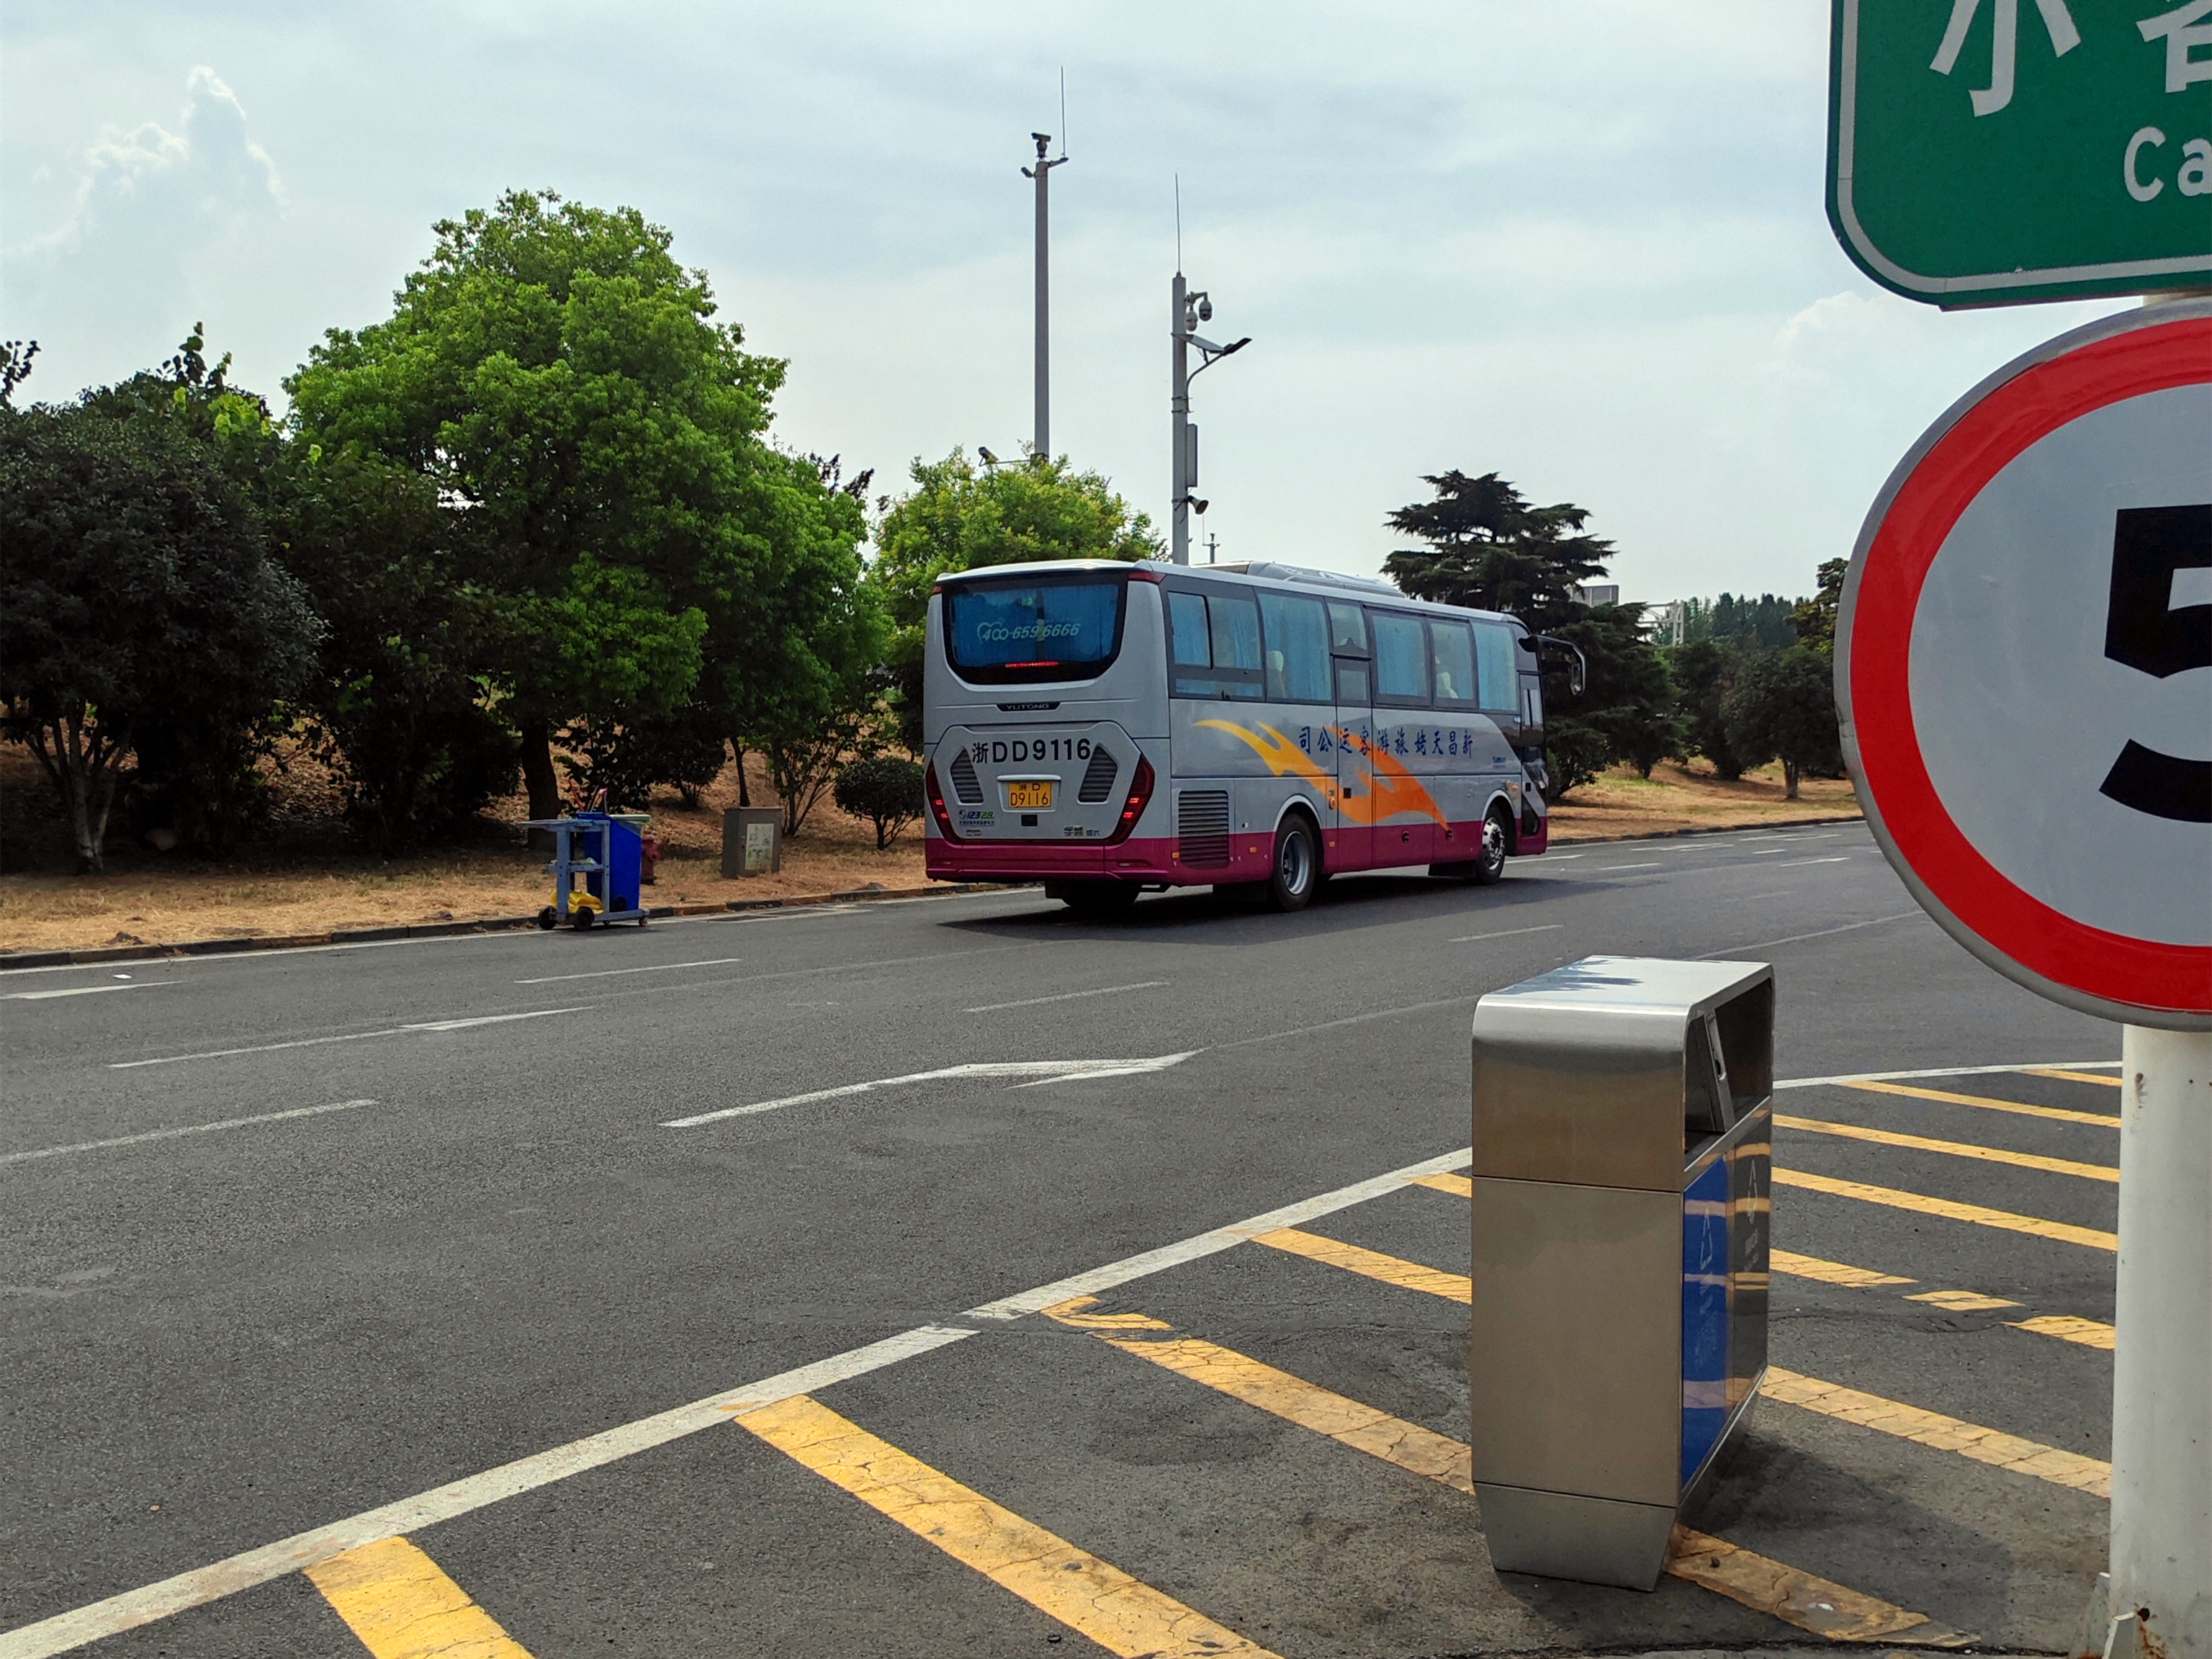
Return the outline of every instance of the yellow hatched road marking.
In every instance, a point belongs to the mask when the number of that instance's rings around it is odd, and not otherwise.
[[[1083,1297],[1042,1311],[1062,1322],[1090,1329],[1109,1346],[1401,1468],[1468,1494],[1474,1492],[1470,1447],[1212,1342],[1185,1337],[1143,1337],[1096,1328],[1095,1298]],[[1831,1639],[1888,1642],[1942,1648],[1963,1647],[1975,1640],[1912,1613],[1814,1577],[1719,1540],[1678,1528],[1671,1543],[1668,1572]],[[1144,1328],[1170,1328],[1140,1314],[1108,1316],[1145,1322]]]
[[[2021,1306],[2019,1302],[1963,1290],[1938,1290],[1909,1296],[1905,1299],[1935,1304],[1954,1311],[1976,1311]]]
[[[1771,1398],[1936,1449],[1954,1451],[1968,1458],[2100,1497],[2110,1497],[2111,1467],[2108,1463],[1770,1365],[1762,1391]]]
[[[531,1659],[529,1655],[422,1550],[405,1538],[394,1536],[354,1548],[305,1569],[305,1575],[376,1659]]]
[[[1771,1250],[1771,1266],[1773,1272],[1842,1285],[1865,1287],[1911,1285],[1918,1281],[1778,1249]]]
[[[1253,1242],[1389,1283],[1471,1304],[1471,1281],[1468,1276],[1444,1272],[1299,1230],[1285,1228],[1255,1236]]]
[[[800,1395],[736,1416],[735,1423],[1090,1640],[1127,1659],[1219,1659],[1223,1655],[1274,1659],[1269,1651],[1009,1510],[854,1425],[807,1395]]]
[[[1771,1173],[1777,1186],[1790,1186],[2117,1253],[2118,1242],[2116,1234],[1960,1202],[1777,1167]]]
[[[2106,1076],[2060,1068],[2031,1068],[2027,1074],[2055,1079],[2100,1085],[2118,1088],[2121,1086],[2121,1079],[2117,1076]]]
[[[2057,1338],[2086,1346],[2109,1351],[2114,1350],[2116,1334],[2114,1326],[2073,1316],[2049,1315],[2009,1322],[2016,1328]]]
[[[1434,1189],[1463,1197],[1472,1198],[1472,1179],[1467,1176],[1449,1173],[1438,1173],[1415,1177],[1411,1184],[1423,1185]]]
[[[2120,1173],[2117,1168],[1979,1146],[1976,1144],[1955,1142],[1814,1119],[1778,1115],[1773,1119],[1778,1127],[1878,1144],[2092,1179],[2118,1184]]]
[[[1879,1081],[1855,1081],[1839,1085],[1851,1089],[1935,1101],[2056,1121],[2088,1124],[2117,1128],[2120,1121],[2117,1115],[2035,1105],[2001,1099]],[[2110,1082],[2113,1079],[2090,1078],[2082,1073],[2082,1081]]]
[[[1942,1649],[1974,1646],[1980,1638],[1937,1624],[1923,1614],[1905,1610],[1742,1549],[1723,1540],[1677,1525],[1670,1541],[1667,1572],[1832,1640],[1863,1643],[1875,1642]]]

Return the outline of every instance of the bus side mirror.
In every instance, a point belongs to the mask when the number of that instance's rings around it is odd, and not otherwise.
[[[1545,653],[1567,659],[1571,695],[1578,697],[1586,690],[1588,683],[1587,659],[1580,647],[1571,641],[1552,635],[1536,635],[1534,641],[1541,657]]]

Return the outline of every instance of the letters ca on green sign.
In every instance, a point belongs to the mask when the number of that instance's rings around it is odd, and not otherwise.
[[[1875,281],[1908,297],[1951,307],[2212,287],[2212,0],[1832,0],[1828,206],[1832,226],[1851,259]]]

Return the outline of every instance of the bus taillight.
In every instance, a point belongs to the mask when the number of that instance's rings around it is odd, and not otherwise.
[[[1126,841],[1133,832],[1148,802],[1155,784],[1155,775],[1148,760],[1139,755],[1125,805],[1116,825],[1107,839],[1108,844],[1117,844]]]
[[[926,769],[925,779],[927,799],[941,834],[947,841],[956,841],[959,839],[953,827],[933,762]]]

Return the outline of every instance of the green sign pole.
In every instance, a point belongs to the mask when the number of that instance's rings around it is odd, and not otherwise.
[[[1828,197],[1830,222],[1849,256],[1871,279],[1906,297],[1949,308],[2212,287],[2212,0],[1833,0]]]

